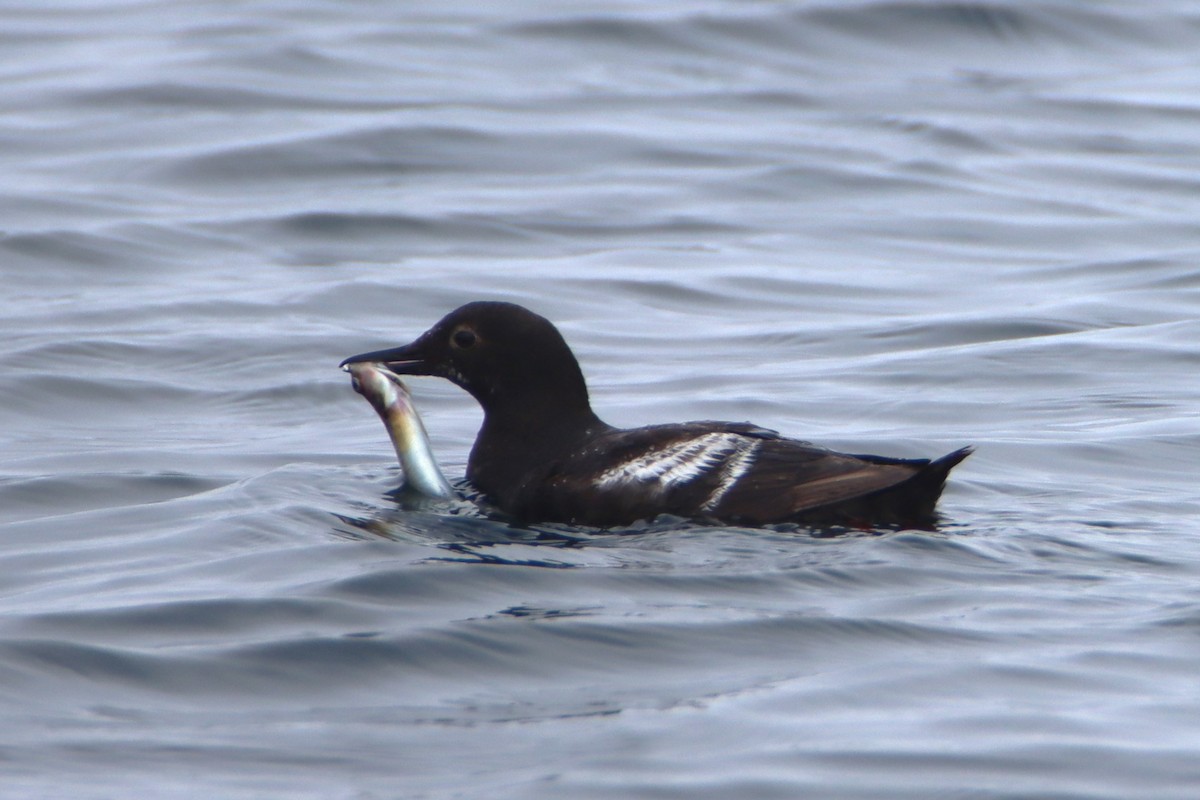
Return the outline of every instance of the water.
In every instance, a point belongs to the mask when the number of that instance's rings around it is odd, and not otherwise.
[[[0,763],[5,797],[1194,798],[1200,786],[1200,495],[1199,491],[1200,17],[1191,3],[918,2],[598,4],[9,2],[0,13],[0,227]],[[600,416],[625,426],[698,418],[746,419],[837,448],[910,457],[978,445],[946,489],[943,530],[822,538],[806,532],[700,528],[663,519],[621,536],[549,526],[516,529],[438,508],[399,508],[387,495],[400,479],[381,424],[335,366],[345,355],[407,341],[457,304],[480,297],[516,300],[557,321],[582,360]],[[460,477],[481,414],[461,390],[427,378],[411,382],[445,471]]]

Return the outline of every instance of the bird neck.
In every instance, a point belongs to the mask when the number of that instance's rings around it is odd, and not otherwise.
[[[585,394],[568,403],[560,393],[552,397],[544,395],[527,396],[520,405],[488,404],[485,408],[484,420],[469,457],[467,476],[480,489],[489,494],[504,496],[508,487],[520,485],[529,476],[554,463],[577,448],[590,437],[611,427],[595,416]]]
[[[593,412],[585,391],[572,397],[559,394],[525,393],[519,398],[507,396],[484,405],[484,421],[479,435],[480,440],[503,440],[507,448],[524,450],[540,448],[551,442],[558,442],[565,446],[600,429],[609,427]]]

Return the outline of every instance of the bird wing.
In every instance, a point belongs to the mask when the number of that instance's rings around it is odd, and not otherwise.
[[[762,437],[778,436],[774,432],[747,424],[698,422],[611,431],[565,461],[554,464],[550,471],[529,484],[539,483],[543,489],[529,492],[526,497],[533,507],[522,503],[531,515],[551,513],[580,523],[602,525],[621,520],[652,518],[662,513],[690,516],[707,514],[705,503],[725,485],[731,485],[752,462],[752,454],[760,445]]]
[[[928,460],[872,459],[839,453],[798,441],[777,438],[764,441],[757,452],[753,467],[728,491],[714,510],[718,517],[751,521],[767,521],[785,519],[807,511],[887,489],[913,477]]]
[[[927,461],[860,457],[837,453],[805,442],[782,438],[776,432],[746,423],[697,422],[612,431],[566,461],[556,463],[528,485],[532,489],[519,506],[530,518],[553,518],[603,526],[666,513],[687,517],[704,517],[755,524],[786,520],[810,510],[880,491],[913,477]]]

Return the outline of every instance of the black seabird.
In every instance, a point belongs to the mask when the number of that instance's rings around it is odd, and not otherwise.
[[[732,524],[753,525],[787,522],[818,525],[929,527],[936,522],[935,507],[950,469],[972,453],[968,446],[937,459],[904,459],[838,453],[747,423],[703,421],[620,429],[604,423],[592,410],[583,374],[572,351],[552,322],[516,304],[476,301],[456,309],[409,345],[352,356],[341,363],[380,362],[393,373],[444,377],[466,390],[482,405],[485,417],[468,460],[467,479],[502,511],[526,522],[561,522],[604,527],[619,526],[664,514]]]

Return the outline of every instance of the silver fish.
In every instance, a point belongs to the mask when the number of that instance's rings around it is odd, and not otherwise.
[[[404,473],[407,485],[421,494],[435,498],[451,498],[455,496],[451,486],[438,467],[430,446],[429,438],[407,388],[400,378],[382,363],[362,362],[342,366],[351,376],[352,387],[369,402],[383,421]]]

